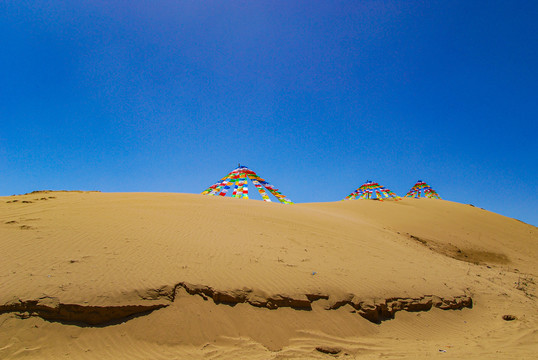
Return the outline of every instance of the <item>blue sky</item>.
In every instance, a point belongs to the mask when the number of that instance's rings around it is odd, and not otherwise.
[[[0,4],[0,171],[0,195],[18,194],[40,189],[99,190],[109,192],[174,192],[199,193],[241,162],[275,185],[295,202],[337,201],[343,198],[369,178],[403,195],[419,178],[431,184],[444,199],[470,204],[538,225],[538,122],[538,22],[538,1],[74,1],[5,1]]]

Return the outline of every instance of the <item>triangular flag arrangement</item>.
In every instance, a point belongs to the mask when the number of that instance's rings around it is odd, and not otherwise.
[[[436,191],[432,189],[429,185],[421,180],[418,180],[417,182],[410,190],[405,196],[408,197],[412,197],[419,198],[421,197],[421,193],[423,190],[424,194],[424,197],[439,199],[441,199],[441,198]]]
[[[292,204],[293,202],[285,196],[279,192],[279,190],[265,180],[261,178],[253,171],[244,166],[239,165],[236,169],[231,172],[226,176],[202,192],[202,195],[211,195],[226,196],[229,189],[233,186],[233,190],[232,197],[239,198],[248,199],[248,188],[247,179],[250,179],[262,197],[263,200],[267,202],[272,202],[265,190],[269,191],[273,195],[283,204]]]
[[[384,195],[386,199],[387,198],[393,198],[396,200],[401,200],[401,198],[390,190],[380,185],[376,182],[371,181],[367,179],[367,182],[361,186],[349,195],[343,200],[368,199],[375,199],[382,201]]]

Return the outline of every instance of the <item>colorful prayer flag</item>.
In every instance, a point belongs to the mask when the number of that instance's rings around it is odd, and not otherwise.
[[[216,195],[225,196],[232,185],[235,186],[231,197],[248,199],[248,186],[247,179],[250,179],[264,201],[271,202],[266,190],[278,199],[278,201],[284,204],[294,204],[291,200],[284,195],[276,188],[265,180],[261,178],[253,171],[244,166],[239,165],[236,169],[231,172],[226,176],[202,192],[201,195]]]

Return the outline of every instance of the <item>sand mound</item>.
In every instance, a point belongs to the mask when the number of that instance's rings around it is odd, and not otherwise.
[[[0,358],[36,357],[111,358],[238,358],[357,356],[431,356],[442,349],[456,356],[506,356],[506,352],[526,356],[533,353],[538,332],[535,276],[538,272],[538,228],[472,206],[431,199],[405,199],[401,201],[347,201],[286,206],[262,202],[184,194],[69,192],[43,192],[0,198],[0,244],[2,248],[0,307]],[[517,319],[509,322],[501,318],[508,313]],[[337,350],[327,353],[316,348]]]

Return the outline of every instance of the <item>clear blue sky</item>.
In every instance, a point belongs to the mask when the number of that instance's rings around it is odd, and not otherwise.
[[[113,192],[172,192],[199,193],[241,162],[256,171],[296,202],[336,201],[343,198],[369,178],[402,195],[420,178],[434,187],[444,199],[467,203],[538,225],[538,1],[154,1],[7,1],[0,3],[0,195],[18,194],[40,189],[77,189]]]

